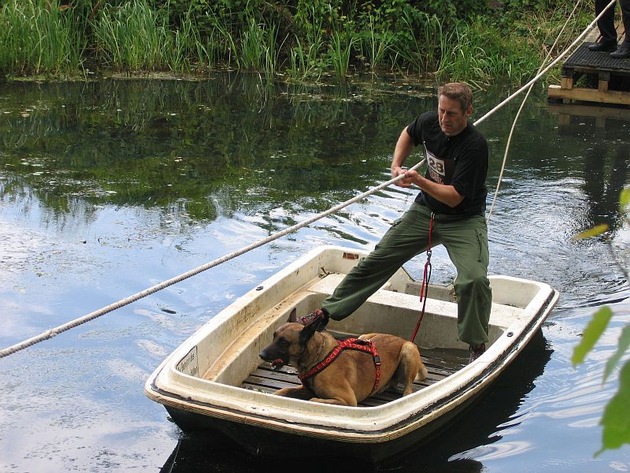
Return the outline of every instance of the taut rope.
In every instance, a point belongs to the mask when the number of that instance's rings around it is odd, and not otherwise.
[[[252,250],[300,229],[326,216],[334,213],[380,190],[385,188],[403,178],[403,173],[359,195],[333,207],[298,224],[294,225],[272,235],[203,265],[132,295],[107,306],[49,330],[16,344],[0,350],[0,359],[39,343],[55,336],[150,295],[230,260]],[[508,103],[518,95],[528,89],[556,64],[570,52],[578,42],[582,40],[594,26],[603,13],[602,11],[574,41],[569,47],[525,85],[509,96],[474,123],[476,126]],[[409,169],[413,170],[419,168],[425,161],[421,161]],[[611,7],[617,0],[612,0],[604,11]]]
[[[5,357],[42,341],[52,338],[57,335],[129,304],[191,277],[225,262],[286,235],[291,233],[366,197],[404,178],[404,173],[377,186],[372,189],[354,197],[300,223],[287,228],[268,237],[203,265],[116,302],[112,304],[49,330],[7,348],[0,350],[0,358]],[[424,163],[423,159],[410,169],[416,169]]]
[[[506,165],[508,153],[516,123],[535,82],[531,81],[516,93],[519,93],[523,90],[528,90],[518,110],[512,125],[507,141],[502,164],[492,203],[485,219],[489,222],[492,214]],[[546,57],[538,71],[538,78],[544,65],[549,58],[562,33],[577,10],[580,2],[578,1],[558,34]],[[610,2],[585,30],[578,38],[578,40],[586,36],[596,23],[599,18],[610,8],[615,4],[616,0],[611,0]],[[550,64],[545,71],[546,72],[553,64],[557,63],[559,58],[564,56],[561,55],[556,61]],[[566,51],[570,51],[577,41],[576,39],[571,45]]]

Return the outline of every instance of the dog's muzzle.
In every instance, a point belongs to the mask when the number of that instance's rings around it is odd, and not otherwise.
[[[287,362],[281,358],[274,358],[272,353],[264,349],[259,355],[261,359],[271,364],[272,369],[277,370],[281,369]]]

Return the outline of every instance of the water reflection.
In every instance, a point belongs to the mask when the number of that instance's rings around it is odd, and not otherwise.
[[[202,82],[160,81],[106,81],[83,84],[53,84],[38,89],[19,84],[5,85],[4,114],[0,115],[1,157],[8,178],[2,181],[2,195],[12,195],[25,188],[55,213],[72,212],[85,201],[93,205],[136,205],[173,211],[193,220],[214,220],[219,215],[231,215],[235,210],[309,198],[311,193],[356,188],[348,183],[359,183],[362,176],[373,176],[381,170],[399,127],[398,116],[423,108],[417,100],[404,98],[378,102],[360,97],[340,98],[339,91],[325,95],[319,90],[287,90],[285,85],[271,90],[256,80],[235,80],[229,76],[221,76]],[[319,206],[328,206],[330,199]]]
[[[630,115],[617,108],[609,108],[593,107],[592,109],[581,107],[578,115],[568,115],[560,110],[561,118],[559,130],[562,135],[582,144],[584,160],[584,190],[589,209],[584,215],[583,230],[602,223],[609,225],[611,232],[615,233],[622,223],[619,211],[619,194],[628,181],[628,169],[630,165],[630,143],[628,139],[628,129],[630,125]]]
[[[388,179],[389,158],[401,128],[419,112],[435,107],[434,91],[420,86],[380,85],[371,89],[271,86],[246,76],[219,75],[202,82],[168,81],[107,81],[83,84],[2,84],[0,90],[0,306],[0,339],[5,347],[243,247],[338,204]],[[628,228],[617,213],[616,194],[627,176],[629,136],[627,112],[605,120],[575,113],[568,120],[548,112],[544,94],[531,97],[518,125],[490,223],[491,272],[543,280],[561,291],[560,303],[543,329],[547,343],[515,365],[471,411],[428,445],[380,467],[380,471],[516,471],[525,460],[534,472],[539,462],[581,465],[592,458],[600,437],[596,413],[615,384],[595,392],[610,345],[595,348],[595,361],[577,376],[569,361],[571,352],[594,308],[613,303],[627,313],[627,283],[601,240],[573,242],[572,235],[601,220],[612,225],[615,244],[627,244]],[[0,467],[38,470],[44,461],[50,470],[129,469],[176,471],[260,471],[262,463],[218,443],[214,452],[207,440],[183,436],[168,420],[164,409],[142,396],[142,380],[188,335],[240,295],[317,244],[340,244],[368,250],[411,202],[416,193],[391,187],[292,235],[84,327],[3,361],[0,371],[1,416],[10,420],[2,432]],[[479,126],[491,144],[490,189],[495,189],[510,125],[519,104],[510,104]],[[433,281],[448,282],[455,274],[446,254],[438,247],[433,255]],[[478,94],[474,119],[480,117],[508,94],[504,89]],[[48,403],[24,406],[33,393],[55,393]],[[610,464],[630,465],[624,452],[612,452]],[[406,268],[415,276],[421,275],[423,257]],[[270,462],[268,467],[280,470],[288,465]],[[61,454],[57,444],[76,447]]]

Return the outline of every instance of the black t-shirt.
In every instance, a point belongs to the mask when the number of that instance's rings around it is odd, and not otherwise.
[[[487,188],[485,184],[488,166],[488,146],[485,138],[470,122],[459,134],[449,137],[444,134],[439,125],[437,112],[426,112],[419,116],[407,127],[407,131],[412,138],[416,146],[422,143],[424,147],[428,167],[425,177],[435,182],[454,186],[458,193],[464,196],[463,200],[457,207],[451,207],[435,199],[429,195],[421,191],[416,198],[416,202],[426,205],[435,213],[468,216],[483,213],[486,207]]]

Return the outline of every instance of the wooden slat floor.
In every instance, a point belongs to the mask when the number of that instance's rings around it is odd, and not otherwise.
[[[414,392],[422,389],[439,381],[461,369],[468,361],[468,352],[460,350],[439,350],[422,350],[422,359],[428,371],[428,377],[423,381],[414,383]],[[278,370],[273,370],[269,363],[262,362],[243,383],[241,387],[247,389],[270,393],[285,387],[297,386],[301,384],[294,368],[285,366]],[[359,406],[377,406],[399,398],[400,394],[392,389],[388,389],[363,401]]]

